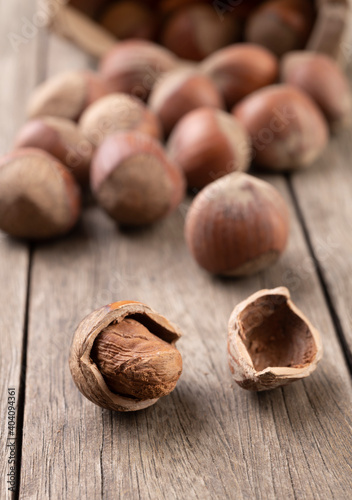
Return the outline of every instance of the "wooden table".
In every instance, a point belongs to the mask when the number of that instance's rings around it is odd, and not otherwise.
[[[278,264],[266,272],[245,280],[222,280],[214,278],[199,269],[188,254],[182,235],[187,202],[166,221],[144,231],[119,232],[108,218],[94,206],[88,207],[78,228],[67,238],[39,245],[28,245],[0,235],[0,323],[1,457],[1,498],[10,498],[7,485],[9,447],[5,447],[8,430],[8,388],[15,388],[17,415],[17,499],[220,499],[351,499],[352,475],[352,200],[352,135],[350,130],[334,138],[323,158],[312,169],[288,177],[270,176],[270,181],[281,191],[291,208],[292,226],[288,251]],[[90,310],[119,299],[134,299],[144,301],[179,325],[185,334],[179,345],[184,361],[184,372],[176,390],[153,407],[135,414],[118,414],[100,409],[83,398],[73,384],[68,367],[68,351],[75,326]],[[295,301],[322,333],[326,355],[317,371],[307,380],[267,393],[249,393],[238,388],[231,379],[226,357],[227,322],[234,305],[260,288],[288,285]],[[76,48],[32,24],[40,22],[34,0],[0,0],[0,145],[3,152],[9,149],[15,132],[24,120],[25,103],[33,87],[45,78],[64,69],[83,67],[93,63]]]

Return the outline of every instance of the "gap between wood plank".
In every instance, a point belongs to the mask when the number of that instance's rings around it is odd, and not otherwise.
[[[344,356],[348,368],[351,376],[352,376],[352,355],[350,354],[341,323],[329,292],[328,286],[324,276],[324,272],[322,267],[319,262],[318,258],[316,257],[314,249],[305,220],[304,216],[302,211],[292,183],[292,179],[290,174],[286,174],[285,176],[287,184],[297,216],[297,218],[301,225],[303,233],[309,253],[313,260],[316,272],[322,289],[327,307]]]

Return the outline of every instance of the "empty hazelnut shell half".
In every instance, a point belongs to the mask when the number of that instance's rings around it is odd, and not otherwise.
[[[310,167],[323,152],[328,142],[329,132],[326,121],[321,111],[309,95],[297,88],[290,85],[280,84],[266,87],[255,92],[241,101],[233,110],[233,114],[246,129],[250,135],[255,153],[255,160],[256,164],[270,170],[280,171],[306,168]]]
[[[15,237],[31,239],[45,239],[59,236],[68,232],[76,223],[80,215],[81,205],[81,199],[80,190],[69,170],[49,154],[39,149],[23,148],[12,152],[0,159],[0,229]]]
[[[351,123],[352,117],[352,103],[350,87],[346,76],[335,60],[325,54],[306,51],[297,51],[286,54],[283,58],[281,64],[281,77],[283,82],[296,86],[307,93],[313,99],[323,112],[326,118],[333,128],[347,126]]]
[[[24,125],[16,136],[14,147],[17,148],[29,147],[42,149],[58,159],[62,163],[67,166],[79,183],[83,184],[87,184],[89,180],[89,171],[93,153],[93,146],[83,135],[80,131],[76,123],[65,118],[44,116],[31,120]]]
[[[211,273],[228,276],[239,276],[250,275],[262,270],[275,263],[286,247],[289,231],[289,215],[287,205],[278,191],[270,184],[247,174],[234,172],[210,184],[199,193],[192,203],[186,218],[185,232],[186,242],[191,253],[199,265]]]
[[[123,93],[113,93],[100,99],[87,108],[81,117],[79,124],[81,132],[90,142],[96,146],[100,145],[107,136],[119,131],[135,130],[159,139],[162,135],[162,131],[160,122],[158,118],[143,102],[136,98]]]
[[[166,155],[160,143],[148,136],[137,132],[121,132],[108,137],[98,149],[93,159],[91,171],[91,186],[99,204],[115,221],[122,225],[143,225],[152,223],[164,217],[177,208],[185,195],[185,181],[181,170]]]
[[[165,75],[155,86],[149,98],[149,106],[156,114],[160,118],[165,134],[168,136],[176,124],[182,117],[191,111],[200,107],[212,107],[221,109],[224,108],[224,102],[219,92],[211,80],[206,76],[194,69],[185,67],[174,70]]]
[[[29,101],[27,109],[27,117],[32,118],[40,116],[57,116],[70,119],[76,121],[84,110],[87,107],[93,102],[108,93],[108,90],[100,75],[90,71],[84,70],[62,72],[61,73],[47,80],[35,89]]]
[[[121,42],[111,49],[102,60],[100,66],[100,71],[104,80],[112,92],[123,92],[140,98],[146,100],[154,85],[161,75],[177,67],[180,63],[176,57],[169,51],[165,48],[151,42],[143,40],[134,39]]]
[[[289,291],[283,286],[272,290],[261,290],[239,304],[234,310],[229,321],[228,348],[228,356],[229,364],[234,380],[244,389],[258,391],[273,389],[307,377],[315,370],[322,357],[323,351],[320,335],[310,322],[291,300]]]
[[[238,43],[224,48],[212,54],[202,62],[200,69],[213,80],[218,89],[223,96],[229,109],[239,101],[256,90],[276,82],[279,72],[278,59],[273,54],[263,47],[253,44]]]
[[[250,166],[251,146],[250,139],[246,130],[238,120],[226,112],[212,108],[198,108],[185,115],[177,124],[170,136],[167,147],[170,158],[180,166],[186,176],[189,188],[202,188],[213,181],[234,171],[246,171]]]
[[[107,409],[124,412],[144,409],[156,403],[159,398],[170,393],[174,388],[182,371],[182,357],[174,345],[182,335],[178,328],[161,315],[142,303],[130,301],[121,301],[103,307],[89,314],[79,325],[74,335],[71,348],[69,362],[71,373],[76,386],[85,397],[97,405]]]

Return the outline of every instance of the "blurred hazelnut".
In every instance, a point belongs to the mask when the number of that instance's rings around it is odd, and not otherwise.
[[[216,179],[234,171],[244,171],[248,169],[250,161],[250,139],[244,127],[231,115],[223,111],[210,108],[199,108],[184,116],[175,127],[168,142],[167,147],[170,158],[181,167],[185,174],[189,187],[202,188]]]
[[[233,16],[229,14],[220,19],[213,6],[200,3],[196,3],[182,7],[173,13],[166,21],[161,34],[161,43],[181,58],[199,61],[203,59],[213,52],[239,39],[240,31],[238,22]]]
[[[305,0],[271,0],[258,7],[249,18],[245,32],[245,37],[246,41],[259,44],[266,47],[274,53],[279,56],[289,51],[304,48],[312,29],[314,21],[314,11],[313,2]]]
[[[321,112],[309,96],[293,86],[281,84],[261,89],[246,98],[233,109],[233,113],[250,134],[256,154],[255,160],[257,164],[276,171],[304,168],[309,167],[322,153],[327,144],[329,135],[327,124]]]
[[[199,265],[208,271],[215,274],[234,276],[250,275],[262,270],[275,263],[286,247],[289,231],[289,214],[285,201],[276,189],[268,183],[243,173],[235,172],[212,183],[202,190],[195,198],[189,210],[186,221],[185,231],[186,241],[190,251]]]
[[[128,0],[122,0],[120,1],[114,2],[105,9],[99,20],[101,25],[113,34],[119,39],[133,38],[152,39],[154,36],[156,29],[156,24],[152,11],[140,1]]]
[[[162,134],[161,125],[157,116],[150,110],[138,99],[122,93],[115,93],[104,97],[91,105],[82,115],[79,124],[82,133],[90,142],[96,146],[100,145],[107,136],[119,131],[135,130],[146,134],[156,138],[161,138]]]
[[[100,70],[104,80],[109,87],[114,92],[122,92],[131,94],[144,100],[147,99],[154,85],[163,74],[177,67],[180,63],[174,55],[166,49],[154,43],[143,40],[128,40],[119,43],[108,52],[101,62],[100,66]]]
[[[149,101],[150,108],[157,114],[161,121],[165,134],[169,135],[179,119],[189,112],[197,108],[207,106],[205,107],[223,108],[224,104],[223,100],[218,91],[210,79],[192,68],[179,68],[167,74],[157,83],[152,92]]]
[[[91,177],[91,183],[92,189],[99,203],[114,220],[123,225],[143,225],[152,223],[164,217],[177,208],[184,196],[185,182],[181,170],[167,158],[161,145],[151,137],[137,132],[121,132],[108,137],[98,149],[92,162]]]
[[[68,232],[76,223],[80,215],[81,205],[80,190],[69,170],[48,153],[38,149],[24,148],[12,152],[0,159],[0,229],[15,237],[33,239],[45,239],[59,236]]]
[[[28,103],[27,114],[28,118],[34,118],[40,116],[57,116],[73,120],[77,120],[86,107],[96,100],[108,93],[108,89],[99,75],[89,71],[83,70],[77,71],[68,71],[57,75],[44,82],[35,89]]]
[[[93,153],[93,147],[80,131],[76,123],[64,118],[56,117],[40,117],[26,123],[19,132],[15,140],[14,148],[19,148],[28,147],[41,149],[49,153],[69,168],[76,179],[79,183],[84,184],[88,183],[90,165]]]
[[[347,78],[341,69],[335,61],[327,55],[305,51],[290,52],[282,59],[281,74],[282,80],[286,83],[293,85],[308,93],[321,109],[331,126],[336,128],[349,125],[352,119],[352,104],[350,87]]]
[[[276,57],[266,49],[252,44],[236,44],[220,50],[207,58],[201,65],[201,69],[212,79],[225,99],[227,106],[230,108],[240,100],[258,89],[274,83],[277,79],[278,75],[278,61]]]

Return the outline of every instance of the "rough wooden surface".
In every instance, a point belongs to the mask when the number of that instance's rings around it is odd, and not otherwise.
[[[246,280],[222,280],[213,278],[199,269],[188,254],[183,237],[183,226],[187,202],[169,219],[148,230],[121,232],[94,206],[87,208],[80,226],[67,238],[34,247],[31,257],[24,404],[23,440],[19,455],[21,482],[16,498],[27,499],[191,499],[195,498],[272,499],[348,498],[352,487],[352,390],[351,377],[338,333],[348,341],[351,329],[351,241],[349,212],[351,208],[350,133],[345,133],[334,142],[317,168],[293,177],[292,185],[284,178],[268,177],[285,196],[291,208],[292,225],[289,249],[282,260],[267,272]],[[103,410],[86,401],[75,388],[68,370],[68,351],[75,326],[89,311],[107,303],[124,298],[144,301],[179,325],[185,334],[179,345],[184,361],[184,373],[175,391],[152,408],[135,414],[118,414]],[[253,394],[241,390],[232,382],[226,360],[226,339],[227,321],[234,305],[259,288],[288,285],[296,303],[322,332],[326,356],[311,379],[269,393]],[[7,84],[0,82],[0,98],[6,110],[0,108],[0,129],[7,142],[22,119],[24,99],[35,82],[64,68],[86,66],[90,61],[70,45],[40,31],[19,53],[14,54],[6,45],[0,49],[8,66]],[[2,417],[6,416],[5,392],[12,383],[18,389],[26,314],[26,286],[29,267],[27,246],[2,237],[0,241],[0,297],[2,306],[0,360]],[[33,2],[0,0],[0,33],[8,32],[10,23],[18,30],[23,16],[32,17],[35,11]],[[2,470],[6,475],[6,450],[2,445]],[[314,253],[313,258],[303,229],[307,231]],[[315,256],[318,260],[323,280],[317,275]],[[0,497],[6,498],[3,474]],[[2,437],[6,422],[3,417],[1,424]],[[330,314],[335,310],[339,321]]]

